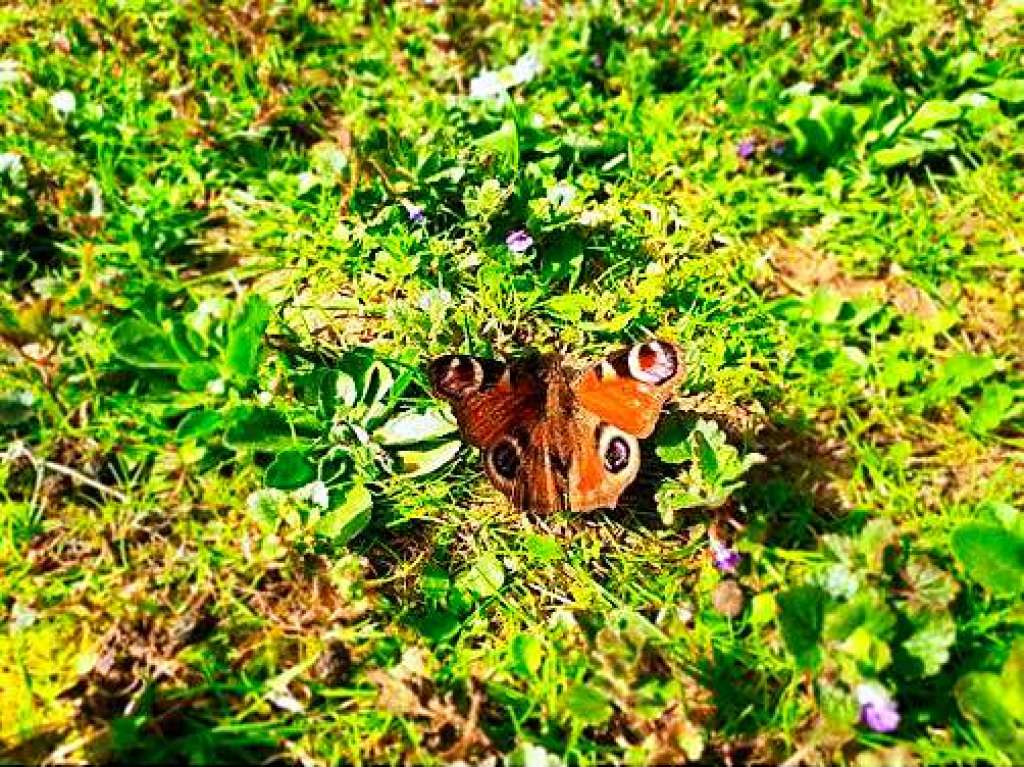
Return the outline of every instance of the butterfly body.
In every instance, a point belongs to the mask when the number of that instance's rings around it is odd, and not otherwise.
[[[623,490],[636,478],[640,461],[638,440],[651,434],[663,404],[683,374],[676,347],[664,341],[650,341],[622,350],[589,369],[575,369],[559,356],[531,357],[506,363],[467,355],[449,355],[432,361],[428,372],[435,394],[451,403],[464,439],[482,450],[484,467],[493,484],[519,508],[539,512],[567,510],[578,512],[615,507]]]

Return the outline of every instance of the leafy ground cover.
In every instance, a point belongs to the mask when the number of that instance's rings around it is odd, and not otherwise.
[[[908,764],[1024,762],[1024,189],[1024,6],[1017,0],[982,3],[779,3],[327,2],[68,2],[9,3],[0,10],[0,471],[0,756],[6,761],[474,762],[498,756],[526,765],[713,762]],[[580,517],[518,514],[495,492],[424,385],[423,362],[455,349],[504,354],[531,347],[593,357],[650,333],[675,340],[687,353],[687,381],[652,443],[642,480],[619,510]]]

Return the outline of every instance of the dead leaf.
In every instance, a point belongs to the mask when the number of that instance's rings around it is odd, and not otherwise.
[[[744,595],[736,581],[732,579],[727,579],[720,582],[713,593],[713,603],[717,612],[732,618],[737,616],[742,612],[744,604]]]

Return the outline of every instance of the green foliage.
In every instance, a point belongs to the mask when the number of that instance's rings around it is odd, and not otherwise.
[[[551,765],[720,763],[1011,764],[1021,762],[1024,370],[1021,172],[1024,83],[1021,3],[742,3],[732,7],[643,2],[95,4],[72,1],[0,9],[0,761],[119,763],[480,763]],[[446,408],[428,396],[422,365],[440,353],[568,352],[581,362],[649,336],[671,338],[683,351],[686,379],[644,452],[641,475],[615,512],[543,517],[515,512],[489,484]],[[893,732],[876,734],[861,713],[865,691],[892,700],[901,720]],[[505,242],[518,229],[533,240],[524,250]]]
[[[989,525],[974,523],[965,523],[952,532],[951,547],[953,552],[968,578],[1000,596],[1016,596],[1024,589],[1024,537],[1012,531]]]
[[[753,466],[764,461],[764,456],[752,452],[740,458],[738,450],[726,441],[726,436],[714,422],[698,418],[688,431],[680,426],[662,432],[658,439],[657,454],[664,462],[688,466],[676,478],[665,481],[657,492],[658,509],[665,525],[672,525],[677,511],[701,507],[717,508],[727,501],[734,492],[743,486],[742,476]]]
[[[1024,640],[1017,640],[999,673],[983,672],[970,673],[958,680],[955,690],[957,703],[964,715],[981,727],[986,736],[998,750],[1002,764],[1014,764],[1024,758],[1024,667]]]

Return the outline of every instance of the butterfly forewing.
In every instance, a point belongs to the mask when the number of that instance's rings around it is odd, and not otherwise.
[[[640,438],[649,436],[657,422],[663,405],[681,378],[683,370],[677,346],[664,341],[647,341],[617,352],[585,373],[580,379],[575,389],[576,397],[583,408],[595,414],[602,420]]]
[[[519,428],[531,429],[541,417],[544,400],[543,387],[539,379],[528,371],[510,366],[502,362],[466,355],[448,355],[431,362],[428,372],[435,394],[450,402],[463,436],[470,444],[483,448],[491,447],[503,436]]]

